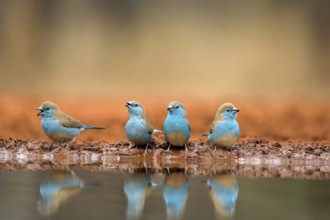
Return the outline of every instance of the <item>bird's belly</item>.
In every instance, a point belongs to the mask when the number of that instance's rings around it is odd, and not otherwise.
[[[138,123],[133,123],[129,121],[125,127],[126,135],[130,141],[134,143],[136,145],[144,145],[148,144],[151,140],[152,138],[152,134],[150,134],[147,130],[145,125],[144,124],[138,125]]]
[[[42,126],[43,130],[48,137],[52,140],[56,142],[61,142],[61,143],[73,141],[76,136],[80,133],[80,129],[76,128],[70,128],[64,127],[56,120],[42,120]]]
[[[176,146],[182,146],[186,144],[188,140],[188,138],[185,134],[178,132],[170,132],[166,134],[166,141],[170,143],[171,145]]]
[[[75,136],[75,135],[70,134],[66,133],[54,132],[50,133],[46,133],[47,136],[52,140],[56,142],[62,142],[60,143],[70,142],[74,140]]]
[[[227,134],[213,138],[211,138],[211,142],[215,144],[217,146],[226,148],[230,148],[237,142],[238,138],[239,137],[234,134]]]
[[[208,185],[210,186],[210,195],[215,206],[216,210],[218,213],[222,213],[224,215],[231,215],[234,213],[238,194],[238,187],[236,179],[234,176],[226,175],[223,177],[216,177],[208,181]]]

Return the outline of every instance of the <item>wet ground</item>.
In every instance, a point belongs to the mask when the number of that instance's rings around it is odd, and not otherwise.
[[[19,169],[38,170],[44,170],[50,167],[79,167],[89,171],[104,170],[116,172],[132,172],[142,168],[154,172],[165,172],[169,169],[174,168],[184,169],[188,173],[192,175],[207,175],[220,172],[230,169],[239,176],[250,177],[283,177],[312,178],[325,179],[330,178],[330,146],[326,144],[309,144],[286,142],[288,143],[272,142],[260,139],[251,138],[242,140],[236,145],[234,150],[230,151],[219,149],[215,150],[211,149],[209,144],[204,142],[190,142],[188,145],[188,151],[178,148],[173,148],[168,151],[166,143],[160,144],[152,143],[146,155],[143,148],[128,148],[129,142],[121,142],[117,144],[110,144],[106,142],[92,143],[88,142],[66,146],[58,144],[53,145],[53,149],[49,150],[50,143],[39,141],[35,141],[11,139],[0,139],[0,170],[15,170]]]

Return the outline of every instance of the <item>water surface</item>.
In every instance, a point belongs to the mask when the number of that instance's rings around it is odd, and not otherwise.
[[[0,171],[0,211],[0,219],[108,219],[258,219],[329,219],[330,213],[330,180],[310,180],[286,178],[282,179],[237,177],[229,172],[220,173],[209,176],[191,176],[185,175],[184,170],[172,169],[165,173],[147,173],[143,170],[133,173],[93,172],[82,170],[66,170],[30,171]]]

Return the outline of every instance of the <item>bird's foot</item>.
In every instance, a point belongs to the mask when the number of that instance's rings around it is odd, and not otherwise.
[[[148,148],[149,144],[147,144],[145,149],[144,152],[144,156],[147,154],[148,150]]]
[[[128,147],[129,151],[130,150],[134,147],[134,145],[130,143]]]
[[[239,149],[237,146],[233,146],[230,150],[232,152],[233,152]]]
[[[47,145],[45,148],[47,148],[48,151],[52,151],[55,147],[54,146],[54,142],[52,143]]]
[[[71,150],[73,150],[75,148],[73,144],[72,146],[71,143],[66,143],[65,145],[64,143],[64,148]]]

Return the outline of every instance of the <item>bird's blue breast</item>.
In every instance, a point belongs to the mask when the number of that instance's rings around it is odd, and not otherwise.
[[[239,126],[236,120],[232,119],[228,119],[224,120],[218,121],[213,131],[209,136],[209,140],[215,144],[215,145],[225,147],[231,147],[235,144],[238,139],[239,135]]]
[[[167,141],[174,145],[183,145],[187,142],[190,137],[190,132],[188,120],[186,118],[173,116],[172,115],[168,115],[165,121],[164,126],[164,131],[165,137]]]
[[[213,195],[215,199],[219,200],[223,210],[225,210],[231,213],[234,209],[235,211],[236,202],[238,195],[238,185],[236,181],[232,181],[232,185],[229,186],[225,181],[225,183],[221,183],[221,181],[217,181],[217,179],[210,179],[209,181],[208,179],[208,184],[210,187],[212,191],[211,192]]]
[[[54,181],[49,180],[45,180],[41,183],[40,188],[40,193],[42,201],[43,202],[48,205],[52,202],[52,199],[55,194],[59,193],[62,189],[66,188],[71,188],[78,187],[80,183],[80,179],[78,177],[74,176],[64,180]]]
[[[69,128],[62,126],[58,120],[55,120],[51,118],[43,118],[41,122],[41,123],[43,130],[48,137],[54,141],[61,142],[68,142],[74,139],[80,132],[80,128]]]
[[[144,205],[144,201],[149,188],[150,190],[151,188],[151,180],[149,175],[142,175],[144,176],[139,176],[135,177],[133,176],[129,178],[125,181],[124,187],[124,191],[126,195],[128,202],[127,211],[129,215],[137,215],[141,212]]]
[[[167,208],[167,212],[171,214],[177,215],[181,213],[183,211],[188,194],[188,191],[190,186],[189,182],[186,180],[179,185],[174,186],[170,186],[166,184],[163,185],[163,195]]]
[[[139,118],[133,117],[131,117],[129,121],[127,123],[125,127],[125,131],[127,136],[130,141],[137,145],[143,145],[147,144],[151,141],[152,137],[152,134],[149,133],[147,128],[147,124],[145,120]]]
[[[213,132],[214,135],[217,136],[223,136],[229,134],[231,134],[237,137],[239,136],[239,126],[236,120],[230,119],[226,119],[228,120],[219,121],[216,126],[215,130]]]

